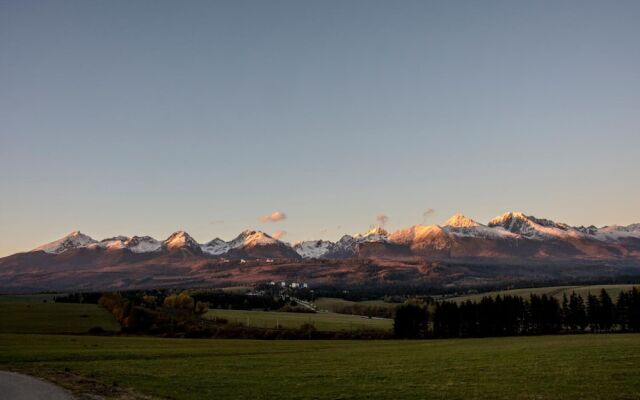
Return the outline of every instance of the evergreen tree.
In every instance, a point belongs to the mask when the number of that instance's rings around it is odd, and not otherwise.
[[[428,313],[426,307],[410,303],[399,306],[396,310],[394,321],[394,336],[398,338],[424,338],[426,335],[426,331],[428,319]]]
[[[601,316],[601,307],[599,299],[593,294],[589,293],[587,299],[587,321],[591,331],[599,331],[601,328],[600,324]]]
[[[611,330],[614,320],[614,305],[611,298],[605,289],[603,288],[600,293],[599,299],[600,303],[600,316],[598,323],[601,329],[607,331]]]
[[[572,330],[584,330],[587,322],[586,310],[583,298],[578,294],[572,292],[569,299],[569,323]]]
[[[615,321],[619,324],[621,331],[626,331],[629,326],[629,294],[625,292],[620,292],[616,303],[615,310]]]
[[[561,313],[562,325],[563,325],[565,329],[570,329],[570,315],[569,302],[567,297],[566,292],[563,292],[563,297]]]
[[[635,287],[629,292],[628,303],[628,321],[629,327],[632,331],[636,332],[640,332],[640,291]]]

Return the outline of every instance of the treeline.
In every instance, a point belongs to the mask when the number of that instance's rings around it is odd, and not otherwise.
[[[63,295],[54,296],[53,300],[57,303],[69,303],[92,304],[97,304],[102,294],[101,292],[84,292],[82,293],[71,293]]]
[[[97,304],[104,293],[105,292],[72,292],[74,293],[60,294],[53,297],[53,301],[57,303],[69,303],[92,304]],[[152,289],[148,290],[130,290],[117,292],[119,295],[135,303],[141,302],[144,297],[152,296],[163,301],[163,299],[175,291],[171,289]]]
[[[634,289],[620,293],[615,302],[603,288],[598,295],[589,294],[586,299],[574,292],[569,296],[564,295],[562,302],[552,296],[532,294],[528,299],[516,296],[483,297],[479,302],[467,301],[459,304],[448,301],[437,302],[432,300],[404,304],[396,309],[394,321],[394,336],[398,338],[443,338],[533,335],[565,333],[626,331],[640,332],[640,290]]]
[[[386,297],[408,299],[419,297],[456,297],[465,295],[524,288],[543,288],[555,286],[579,286],[625,284],[637,284],[639,275],[621,275],[614,277],[557,278],[549,279],[520,279],[516,281],[474,285],[470,287],[461,287],[453,285],[435,284],[431,282],[389,282],[341,285],[314,285],[315,298],[328,297],[340,298],[351,301],[360,301],[381,299]],[[475,265],[470,267],[481,269],[492,265]]]
[[[145,295],[140,298],[128,298],[119,293],[103,293],[98,302],[101,306],[111,313],[120,324],[124,332],[131,333],[146,333],[170,336],[204,337],[209,335],[206,325],[200,318],[208,309],[205,303],[195,301],[187,292],[169,294],[163,298],[153,295]]]
[[[286,304],[285,300],[271,295],[250,295],[238,293],[231,293],[220,290],[211,290],[209,291],[194,291],[191,295],[195,301],[199,301],[208,303],[209,308],[245,310],[260,309],[267,311],[276,310],[282,307]]]
[[[167,337],[204,338],[265,339],[385,339],[390,337],[390,332],[378,331],[358,330],[347,332],[326,332],[318,331],[313,324],[303,324],[297,328],[279,328],[275,329],[244,326],[240,324],[231,324],[225,318],[207,319],[201,317],[208,311],[206,303],[198,301],[187,292],[175,292],[162,297],[154,295],[131,296],[127,297],[120,293],[104,293],[99,300],[99,304],[111,313],[120,324],[124,333],[135,334],[144,334]],[[89,333],[105,333],[102,329],[95,331]]]

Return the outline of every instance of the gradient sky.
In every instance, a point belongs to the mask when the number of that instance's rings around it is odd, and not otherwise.
[[[440,223],[458,210],[484,223],[505,211],[516,210],[573,224],[629,224],[640,220],[640,1],[259,1],[0,1],[0,256],[29,249],[78,229],[98,239],[119,234],[149,234],[161,239],[182,228],[203,243],[217,236],[229,240],[244,228],[288,231],[282,239],[338,238],[341,234],[366,230],[380,213],[388,216],[389,230],[419,223]],[[280,222],[260,222],[257,217],[281,210],[288,217]],[[429,208],[436,211],[426,219],[422,214]]]

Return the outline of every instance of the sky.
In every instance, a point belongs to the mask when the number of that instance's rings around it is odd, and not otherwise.
[[[640,220],[640,1],[274,1],[60,1],[0,0],[0,256],[28,250],[78,229],[96,239],[119,235],[148,234],[162,240],[175,230],[185,230],[201,243],[217,237],[229,240],[248,227],[282,235],[282,240],[337,239],[344,233],[361,232],[381,222],[390,230],[421,223],[441,223],[457,211],[484,223],[503,212],[516,211],[577,225],[631,224]]]

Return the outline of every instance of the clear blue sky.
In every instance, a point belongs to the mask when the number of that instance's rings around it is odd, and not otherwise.
[[[286,240],[330,238],[367,229],[379,214],[389,215],[389,230],[424,222],[423,211],[436,210],[425,222],[440,223],[458,210],[482,222],[511,209],[575,224],[627,224],[640,221],[640,1],[235,1],[0,1],[0,13],[0,256],[28,249],[77,229],[99,239],[117,234],[149,234],[161,239],[182,228],[202,242],[218,236],[229,240],[244,228],[287,231]],[[258,222],[258,216],[282,210],[288,218],[278,223]]]

